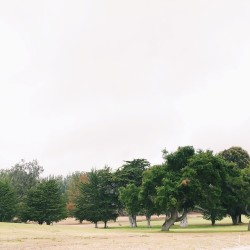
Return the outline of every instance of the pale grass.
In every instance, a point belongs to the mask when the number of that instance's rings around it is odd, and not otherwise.
[[[201,249],[240,249],[239,247],[245,250],[250,248],[250,232],[247,231],[247,218],[243,220],[244,224],[239,226],[230,226],[231,222],[229,218],[217,223],[218,225],[214,227],[209,226],[210,222],[202,219],[200,215],[189,215],[189,227],[184,229],[180,228],[178,223],[167,233],[160,231],[160,226],[163,221],[163,217],[154,217],[151,230],[146,227],[146,222],[144,217],[139,217],[138,228],[130,230],[127,217],[119,217],[116,223],[112,222],[108,224],[109,228],[105,229],[101,228],[95,229],[93,224],[85,222],[81,225],[73,219],[68,219],[52,226],[31,224],[0,223],[0,249],[12,249],[16,250],[23,249],[93,249],[109,249],[113,250],[120,249],[179,249],[185,250],[190,249],[196,250]],[[101,223],[98,226],[103,227]]]

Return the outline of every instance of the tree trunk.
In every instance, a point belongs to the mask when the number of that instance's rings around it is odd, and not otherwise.
[[[137,227],[136,215],[134,215],[132,216],[133,220],[133,227]]]
[[[107,228],[107,221],[104,221],[104,228]]]
[[[137,227],[136,216],[137,215],[129,215],[129,217],[130,227],[134,228]]]
[[[162,226],[162,231],[169,231],[170,227],[176,222],[183,220],[187,214],[187,212],[185,209],[182,214],[182,215],[178,217],[178,211],[179,210],[175,209],[170,212],[170,217],[168,218],[166,217],[164,224]]]
[[[151,216],[149,215],[147,216],[146,217],[147,223],[147,227],[149,227],[150,229],[151,225]]]
[[[211,218],[212,226],[215,226],[215,221],[216,223],[215,216],[211,214]]]
[[[98,228],[98,222],[95,222],[95,228]]]
[[[211,218],[212,226],[215,226],[215,219],[213,218]]]
[[[250,216],[250,212],[248,210],[248,205],[246,205],[245,210],[246,214]],[[250,231],[250,220],[248,226],[248,231]]]
[[[129,215],[129,219],[130,227],[133,227],[133,220],[131,215]]]
[[[240,213],[238,216],[238,223],[240,223],[241,225],[242,221],[242,217]]]
[[[238,216],[236,215],[231,215],[233,225],[237,225],[238,223]]]
[[[184,228],[188,227],[187,213],[186,215],[180,222],[180,227]]]
[[[162,231],[169,231],[170,227],[173,225],[176,220],[178,216],[178,212],[177,210],[173,210],[170,214],[170,217],[168,218],[166,217],[164,224],[162,226]]]

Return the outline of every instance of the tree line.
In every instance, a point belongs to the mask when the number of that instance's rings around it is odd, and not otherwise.
[[[204,218],[211,221],[212,225],[227,216],[231,216],[233,224],[241,223],[241,214],[248,215],[248,205],[250,205],[250,157],[247,151],[239,147],[232,147],[216,154],[209,150],[196,150],[191,146],[183,146],[173,152],[163,151],[163,163],[158,165],[152,165],[145,159],[136,159],[129,161],[125,161],[123,165],[114,171],[107,166],[101,169],[93,169],[88,172],[75,172],[65,177],[61,176],[50,176],[42,179],[43,167],[36,161],[28,162],[22,161],[9,169],[1,169],[0,174],[0,221],[18,221],[22,222],[35,221],[40,224],[50,224],[68,217],[73,217],[80,221],[87,220],[98,226],[98,222],[103,221],[106,228],[109,220],[116,220],[119,215],[128,215],[131,227],[137,227],[136,216],[145,214],[149,228],[152,215],[167,215],[161,230],[169,230],[174,223],[181,220],[191,211],[198,211],[202,213]]]

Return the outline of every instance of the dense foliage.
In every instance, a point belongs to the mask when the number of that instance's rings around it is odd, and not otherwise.
[[[109,168],[105,168],[101,170],[93,170],[87,174],[87,179],[79,184],[79,193],[76,198],[75,205],[74,214],[75,218],[80,221],[87,220],[93,222],[97,226],[98,221],[103,221],[106,228],[108,220],[114,220],[118,217],[117,208],[117,203],[118,197],[115,191],[115,185],[113,180],[113,176]]]
[[[5,180],[0,180],[0,222],[2,222],[11,221],[14,217],[16,213],[16,206],[17,200],[16,195],[14,190],[9,183]]]
[[[43,224],[45,221],[48,226],[53,222],[56,222],[67,217],[65,201],[60,191],[58,182],[54,178],[49,180],[45,180],[29,190],[25,199],[22,214],[22,219],[25,221],[29,220],[33,221],[37,221],[39,224]]]

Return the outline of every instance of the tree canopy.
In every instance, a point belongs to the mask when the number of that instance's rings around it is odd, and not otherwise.
[[[235,164],[237,168],[242,169],[246,168],[250,166],[250,157],[247,151],[240,147],[238,147],[234,146],[219,153],[220,156],[227,161]]]
[[[12,220],[16,214],[16,207],[17,199],[16,194],[14,190],[11,186],[9,182],[5,180],[0,180],[0,222],[8,222]]]
[[[113,179],[113,175],[111,172],[110,168],[105,167],[105,168],[101,170],[97,170],[93,169],[91,172],[87,173],[87,181],[79,183],[79,194],[76,198],[75,209],[74,214],[77,219],[81,221],[86,220],[95,223],[96,227],[99,221],[103,221],[106,228],[108,220],[114,220],[117,218],[118,214],[117,202],[118,198],[117,194],[115,191],[115,185]]]
[[[25,198],[24,203],[22,214],[22,219],[25,221],[29,220],[33,221],[37,221],[39,224],[43,224],[45,221],[48,226],[53,222],[57,222],[67,217],[66,208],[66,204],[62,194],[61,194],[58,182],[54,178],[49,180],[45,180],[30,189],[27,194]]]

